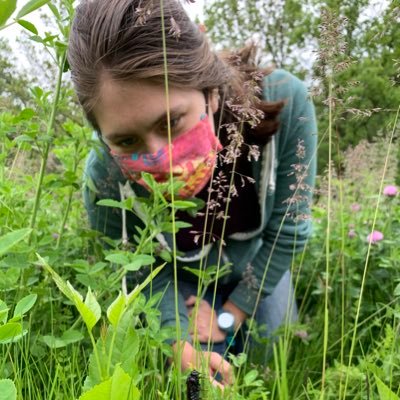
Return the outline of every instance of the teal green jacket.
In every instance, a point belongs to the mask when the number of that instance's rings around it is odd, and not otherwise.
[[[285,100],[285,105],[280,115],[280,128],[269,143],[260,149],[261,155],[258,160],[251,163],[261,212],[261,218],[258,228],[251,232],[235,233],[226,238],[220,266],[227,262],[232,263],[230,274],[222,278],[221,284],[233,284],[234,288],[229,298],[233,303],[249,315],[253,313],[258,297],[264,297],[271,293],[282,276],[291,266],[293,256],[303,248],[311,232],[310,206],[316,171],[316,159],[317,129],[314,108],[304,83],[291,74],[283,70],[276,70],[264,78],[263,87],[264,99],[270,101]],[[120,200],[119,184],[127,181],[106,151],[101,152],[92,150],[86,163],[86,177],[90,178],[91,184],[85,186],[84,196],[91,227],[112,238],[122,238],[122,222],[120,213],[116,210],[96,205],[97,200],[108,198]],[[164,292],[160,305],[162,327],[176,325],[173,270],[173,266],[168,263],[152,283],[152,292]],[[197,278],[184,272],[181,267],[199,268],[201,258],[210,266],[218,264],[219,242],[207,246],[200,251],[194,250],[177,259],[178,274],[181,278],[195,281]],[[188,319],[183,297],[180,293],[178,303],[182,335],[186,337],[188,329]],[[133,233],[135,224],[142,224],[129,212],[127,223],[129,233]],[[143,189],[139,184],[131,183],[132,190],[139,196],[143,195]],[[159,239],[172,248],[172,237],[165,235]],[[249,279],[245,270],[248,265],[252,266],[253,279]]]

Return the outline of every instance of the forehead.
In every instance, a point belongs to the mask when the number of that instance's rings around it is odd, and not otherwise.
[[[134,127],[138,129],[149,126],[160,116],[166,112],[167,108],[167,99],[164,85],[144,80],[138,80],[126,82],[116,81],[109,79],[104,79],[99,90],[99,95],[98,100],[93,110],[97,122],[102,132],[105,133],[113,131],[122,131],[129,127]],[[202,92],[195,89],[187,89],[170,86],[168,100],[170,109],[179,108],[187,108],[202,100],[203,96]]]

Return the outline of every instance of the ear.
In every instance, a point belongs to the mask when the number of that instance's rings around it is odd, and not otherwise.
[[[214,114],[219,108],[219,103],[220,97],[218,91],[218,89],[211,89],[213,90],[209,91],[209,101],[210,111]]]

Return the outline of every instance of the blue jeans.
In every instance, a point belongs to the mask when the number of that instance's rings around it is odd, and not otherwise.
[[[257,335],[262,339],[261,344],[256,342],[254,338],[250,338],[249,344],[250,348],[250,353],[259,363],[266,364],[271,355],[271,346],[267,342],[272,342],[275,337],[273,334],[277,329],[285,324],[297,321],[298,313],[296,303],[294,297],[294,291],[291,279],[291,274],[289,269],[282,277],[272,293],[261,301],[258,306],[256,311],[255,318],[256,326],[260,328]],[[214,303],[214,309],[219,310],[227,299],[233,288],[228,286],[221,286],[217,288],[217,294]],[[197,284],[186,282],[179,282],[179,289],[185,299],[192,295],[197,295]],[[233,353],[239,353],[243,351],[243,346],[246,336],[245,328],[242,328],[237,335],[234,346],[227,350]],[[224,341],[224,343],[211,343],[211,350],[217,352],[222,355],[226,355],[227,345]],[[211,304],[212,304],[214,286],[212,284],[203,298]],[[201,345],[203,349],[207,349],[207,343]]]

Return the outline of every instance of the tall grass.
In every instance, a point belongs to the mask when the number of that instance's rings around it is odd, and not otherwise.
[[[232,356],[231,361],[236,371],[236,383],[222,393],[211,387],[207,380],[201,381],[205,389],[204,398],[227,399],[347,399],[384,398],[397,399],[400,395],[400,353],[398,335],[400,308],[398,301],[400,294],[399,250],[400,210],[399,197],[383,196],[385,185],[393,183],[395,167],[392,156],[397,135],[399,110],[388,116],[388,139],[371,144],[365,160],[358,160],[360,171],[371,175],[370,180],[352,180],[350,167],[338,176],[332,162],[335,143],[335,119],[340,117],[333,89],[335,83],[333,74],[328,77],[328,131],[321,133],[320,138],[329,142],[329,161],[326,176],[320,177],[313,212],[315,232],[303,253],[294,260],[292,269],[300,311],[299,323],[284,327],[275,343],[261,342],[260,346],[272,345],[273,349],[269,366],[252,364],[241,356]],[[74,138],[63,134],[54,126],[59,97],[65,95],[61,80],[65,58],[64,54],[59,60],[59,76],[52,96],[53,108],[48,121],[38,121],[40,104],[29,118],[2,110],[0,117],[1,157],[1,182],[0,214],[2,222],[0,248],[6,245],[4,234],[29,226],[33,228],[28,242],[20,241],[0,256],[0,298],[6,305],[0,302],[0,379],[13,379],[19,399],[78,399],[89,371],[91,354],[104,344],[107,333],[111,328],[105,316],[89,336],[85,331],[82,320],[71,301],[63,296],[37,261],[36,252],[83,293],[91,286],[104,313],[119,294],[121,270],[115,272],[98,235],[81,224],[85,218],[79,192],[73,184],[63,187],[54,183],[63,178],[64,170],[60,167],[50,171],[46,163],[51,150],[50,141],[38,152],[35,141],[18,140],[24,130],[35,129],[42,122],[48,127],[45,133],[37,131],[37,136],[56,136],[58,141],[58,157],[77,160],[72,169],[75,175],[83,174],[82,149],[72,145]],[[139,295],[133,306],[136,337],[134,383],[146,399],[184,399],[184,377],[178,356],[171,368],[166,369],[167,359],[173,355],[166,339],[182,337],[178,314],[178,273],[176,263],[176,240],[173,245],[175,303],[177,326],[173,333],[160,329],[156,307],[157,299],[147,301]],[[10,319],[17,301],[32,292],[38,294],[38,301],[22,322],[26,334],[18,341],[3,343],[5,322]],[[383,232],[384,239],[376,243],[366,242],[367,235],[377,229]],[[221,247],[213,284],[215,288],[220,277]],[[172,223],[175,232],[174,194],[171,189]],[[168,72],[165,66],[165,87],[168,111]],[[199,277],[199,295],[207,281]],[[380,167],[372,171],[364,166],[371,162]],[[111,369],[111,353],[108,353],[107,375]],[[339,55],[334,54],[329,61],[333,67]],[[89,146],[91,133],[87,129],[84,133]],[[140,318],[141,312],[147,314],[146,325]],[[114,251],[119,251],[116,243],[108,242]],[[35,159],[41,154],[42,161],[39,167]],[[171,144],[171,129],[168,125],[168,139]],[[360,204],[360,211],[350,206]],[[97,366],[102,363],[97,353]],[[205,359],[204,371],[209,370]],[[31,171],[35,171],[35,180],[31,176]],[[387,146],[382,154],[381,145]],[[118,339],[113,335],[112,344]],[[253,331],[250,321],[249,332]]]

